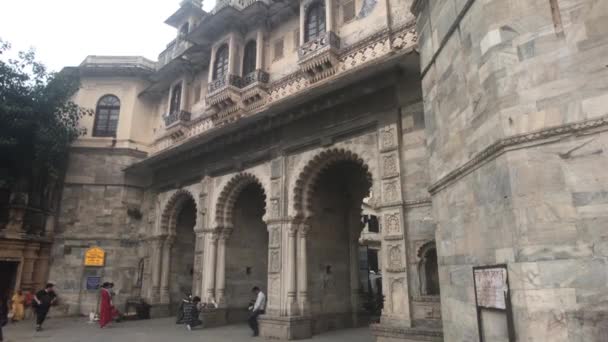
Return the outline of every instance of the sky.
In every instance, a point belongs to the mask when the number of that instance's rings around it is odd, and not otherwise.
[[[0,39],[11,43],[13,52],[34,48],[38,57],[50,70],[57,71],[66,66],[78,66],[87,55],[140,55],[156,61],[157,56],[176,35],[176,30],[163,22],[179,8],[179,0],[0,0]],[[214,6],[215,0],[203,0],[205,10],[209,10]]]

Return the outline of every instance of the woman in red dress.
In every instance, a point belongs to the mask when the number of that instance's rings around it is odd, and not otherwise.
[[[109,290],[109,283],[104,283],[102,286],[100,295],[101,297],[99,315],[99,323],[101,328],[103,328],[112,321],[112,310],[113,308],[111,294]]]

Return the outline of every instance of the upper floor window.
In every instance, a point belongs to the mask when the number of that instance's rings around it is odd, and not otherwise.
[[[307,42],[311,40],[316,38],[326,31],[325,5],[323,1],[318,1],[309,8],[306,15],[305,22],[305,41]]]
[[[229,51],[226,43],[217,50],[214,63],[213,70],[213,79],[215,80],[224,77],[228,72]]]
[[[179,36],[182,37],[186,36],[189,32],[189,23],[185,23],[185,24],[181,26],[179,33]]]
[[[116,135],[118,124],[120,109],[120,101],[115,95],[106,95],[99,100],[96,109],[96,114],[94,123],[93,136],[96,137],[115,137]]]
[[[174,86],[172,90],[171,98],[170,103],[170,115],[179,111],[181,106],[181,100],[182,86],[181,81],[180,83]]]
[[[245,47],[243,61],[243,76],[255,71],[256,67],[256,62],[257,46],[256,41],[252,40],[247,43]]]

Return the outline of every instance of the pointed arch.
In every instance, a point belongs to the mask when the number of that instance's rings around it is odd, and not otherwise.
[[[191,200],[194,204],[196,209],[197,205],[195,198],[192,193],[184,189],[180,189],[173,194],[165,205],[161,218],[161,233],[171,235],[175,233],[177,218],[181,210],[186,202]]]
[[[231,178],[220,193],[216,206],[215,217],[215,222],[222,227],[232,227],[233,223],[232,220],[234,205],[239,195],[244,188],[252,183],[260,186],[264,193],[265,209],[267,209],[266,201],[268,197],[267,191],[260,179],[256,176],[250,173],[239,173]]]
[[[369,166],[360,156],[353,152],[346,149],[333,148],[322,152],[313,157],[304,167],[298,175],[293,192],[293,207],[296,218],[305,219],[311,216],[312,206],[311,198],[314,190],[314,186],[320,174],[329,167],[337,162],[349,161],[354,163],[361,167],[366,176],[366,180],[369,184],[370,190],[373,183],[373,177]]]

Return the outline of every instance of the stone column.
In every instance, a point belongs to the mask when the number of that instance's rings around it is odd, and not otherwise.
[[[261,28],[257,31],[256,48],[256,69],[259,70],[263,70],[264,66],[264,32]]]
[[[218,305],[223,305],[225,301],[224,299],[225,295],[225,272],[226,244],[229,237],[231,233],[231,229],[224,229],[219,235],[217,252],[216,275],[216,287],[215,296]]]
[[[407,262],[407,246],[405,238],[405,232],[402,188],[400,175],[401,169],[400,163],[398,127],[397,123],[389,123],[380,129],[379,138],[380,192],[380,212],[382,223],[382,235],[381,247],[383,292],[385,296],[385,303],[381,319],[382,324],[393,326],[411,327],[411,317]]]
[[[36,286],[34,278],[34,267],[38,257],[39,244],[30,244],[25,247],[24,253],[23,266],[21,276],[21,285],[24,289],[29,290],[36,290]]]
[[[48,274],[49,268],[50,246],[41,246],[40,250],[38,254],[38,259],[35,264],[35,268],[33,280],[35,284],[36,288],[42,288],[46,282]]]
[[[310,230],[310,224],[306,223],[300,225],[298,247],[298,273],[297,277],[298,283],[298,297],[301,315],[305,316],[309,315],[309,311],[308,284],[308,272],[307,263],[308,259],[307,254],[307,237]]]
[[[192,288],[193,290],[193,294],[202,298],[204,294],[204,273],[205,269],[204,264],[204,233],[199,230],[195,230],[196,237],[195,250],[194,271],[193,284]]]
[[[208,260],[206,267],[207,270],[205,275],[206,279],[206,299],[208,302],[215,301],[215,285],[216,263],[216,259],[218,240],[218,236],[217,232],[207,232],[208,247],[207,249],[208,251],[206,259]]]
[[[324,0],[326,1],[325,5],[326,17],[326,31],[329,32],[333,31],[334,27],[333,6],[333,0]]]
[[[360,221],[360,210],[356,210],[349,218],[349,250],[350,282],[351,297],[352,317],[354,326],[358,326],[358,314],[361,310],[360,298],[359,267],[359,238],[361,230]]]
[[[228,70],[229,70],[228,74],[231,74],[236,75],[240,74],[238,66],[239,66],[239,61],[236,59],[238,46],[237,45],[236,36],[233,34],[231,34],[229,40],[229,63]]]
[[[216,55],[217,54],[217,50],[219,47],[220,46],[215,46],[217,47],[212,48],[209,65],[208,82],[209,85],[213,80],[213,73]]]
[[[150,243],[152,250],[151,267],[152,265],[152,285],[151,290],[150,299],[152,303],[158,303],[160,300],[160,292],[161,270],[162,248],[162,242],[161,237],[155,237]]]
[[[174,238],[173,236],[168,236],[165,240],[162,245],[162,272],[160,288],[160,303],[165,304],[170,303],[170,292],[169,285],[170,271],[171,251]]]
[[[290,223],[288,226],[287,264],[287,303],[286,307],[287,315],[293,316],[297,314],[297,305],[296,301],[297,293],[297,286],[296,279],[297,281],[296,248],[296,240],[298,225],[294,223]]]

